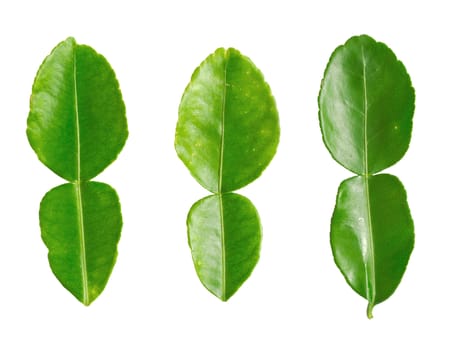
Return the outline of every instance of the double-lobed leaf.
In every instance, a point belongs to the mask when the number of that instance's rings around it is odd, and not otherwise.
[[[106,59],[88,46],[77,44],[72,37],[59,44],[44,61],[38,71],[33,85],[27,127],[28,140],[41,162],[61,177],[71,182],[52,189],[42,200],[40,208],[40,223],[43,240],[49,250],[49,262],[53,272],[64,286],[85,305],[89,305],[104,289],[115,262],[122,223],[119,199],[115,191],[109,185],[89,181],[107,167],[117,156],[124,145],[128,135],[124,104],[115,74]]]
[[[194,177],[201,185],[214,194],[195,203],[189,213],[187,221],[189,242],[195,268],[200,279],[206,288],[223,301],[228,300],[250,275],[258,260],[261,240],[261,227],[259,217],[254,206],[247,198],[229,192],[245,186],[260,176],[275,154],[279,139],[279,125],[277,108],[270,89],[259,69],[246,57],[236,50],[220,48],[208,57],[195,71],[182,97],[179,109],[179,117],[176,129],[175,146],[178,155]]]
[[[387,174],[373,175],[397,162],[408,150],[411,134],[415,95],[410,78],[403,65],[385,44],[377,42],[367,35],[353,37],[335,50],[330,59],[323,78],[319,98],[319,118],[324,143],[336,161],[359,176],[345,180],[340,186],[331,225],[331,245],[335,261],[350,286],[359,294],[368,300],[367,316],[371,319],[373,306],[387,299],[395,290],[401,280],[413,248],[414,230],[404,188],[397,178]]]

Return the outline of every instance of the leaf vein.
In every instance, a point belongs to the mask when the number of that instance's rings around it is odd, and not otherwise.
[[[364,103],[364,173],[365,193],[367,212],[367,221],[368,233],[366,238],[367,244],[367,248],[365,253],[366,257],[365,265],[367,281],[366,282],[366,291],[368,302],[367,314],[368,318],[372,318],[372,311],[375,301],[375,290],[376,286],[375,273],[375,262],[374,255],[373,234],[371,206],[369,184],[369,175],[370,177],[368,166],[368,107],[366,61],[363,49],[363,46],[361,50],[363,69],[363,81]]]
[[[81,189],[81,163],[80,140],[80,132],[79,113],[78,98],[76,52],[76,43],[73,46],[73,73],[74,95],[75,126],[76,138],[76,184],[75,182],[76,190],[76,198],[77,202],[76,205],[78,213],[78,225],[80,249],[81,276],[82,280],[83,296],[83,303],[88,306],[89,302],[89,292],[88,283],[87,266],[86,247],[84,227],[83,205]]]
[[[223,300],[227,299],[226,298],[226,258],[225,237],[223,204],[222,191],[223,170],[225,134],[225,117],[227,88],[229,85],[227,82],[227,71],[228,55],[228,51],[225,51],[224,58],[224,71],[223,84],[224,82],[222,99],[221,122],[221,134],[220,141],[219,164],[218,182],[219,204],[220,215],[221,253],[222,254],[221,261],[222,287],[221,295]]]

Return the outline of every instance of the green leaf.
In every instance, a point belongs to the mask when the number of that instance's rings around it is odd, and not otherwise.
[[[89,181],[116,159],[128,136],[125,108],[115,74],[106,59],[87,46],[77,44],[72,37],[59,44],[44,61],[39,69],[33,85],[27,127],[27,135],[31,146],[44,164],[61,177],[72,182],[52,189],[42,200],[39,213],[42,237],[49,250],[49,261],[53,272],[66,289],[84,304],[89,305],[103,290],[110,276],[117,254],[117,244],[121,233],[122,221],[120,206],[116,192],[109,185]]]
[[[220,48],[211,55],[196,69],[180,103],[178,124],[176,130],[175,147],[178,155],[199,183],[213,193],[226,193],[240,188],[248,184],[258,177],[274,156],[279,140],[279,123],[275,102],[270,90],[261,73],[249,59],[233,48],[227,50]]]
[[[367,316],[371,319],[373,306],[383,301],[391,295],[399,284],[409,259],[414,243],[414,230],[404,188],[396,177],[389,175],[373,175],[397,162],[407,150],[410,142],[415,95],[410,79],[403,65],[385,44],[377,42],[368,36],[363,35],[352,38],[334,51],[327,66],[322,83],[319,98],[319,119],[324,142],[334,159],[342,165],[359,176],[344,181],[340,186],[331,225],[331,243],[335,261],[351,287],[368,300]]]
[[[207,289],[223,301],[228,300],[249,276],[259,258],[261,230],[258,214],[252,203],[248,199],[230,192],[245,186],[260,176],[275,154],[279,140],[279,120],[274,99],[268,86],[261,73],[250,60],[235,49],[226,50],[221,48],[208,57],[195,71],[180,103],[175,139],[175,148],[178,155],[198,182],[215,195],[203,199],[194,204],[188,216],[188,233],[190,246],[196,270],[201,281]]]
[[[80,184],[64,184],[53,189],[44,196],[40,208],[40,223],[42,234],[42,238],[49,250],[49,263],[54,273],[61,283],[78,299],[87,306],[104,290],[117,256],[117,244],[119,240],[122,227],[122,221],[119,200],[116,192],[108,185],[96,182],[85,182]]]
[[[402,157],[408,148],[411,134],[415,94],[405,67],[385,44],[377,42],[368,36],[363,35],[351,38],[344,45],[337,48],[331,56],[325,72],[319,97],[319,117],[324,143],[336,161],[351,171],[360,175],[377,173],[395,163]]]
[[[73,38],[69,38],[58,45],[44,61],[38,71],[33,87],[30,103],[30,110],[27,126],[27,136],[32,147],[42,162],[61,177],[69,181],[82,181],[92,179],[111,163],[117,156],[126,141],[128,132],[124,105],[115,74],[106,59],[87,46],[77,44]]]
[[[358,176],[346,180],[340,185],[331,224],[331,244],[335,261],[350,286],[359,294],[368,300],[368,317],[371,318],[373,306],[385,300],[393,293],[400,282],[404,272],[414,245],[414,228],[406,198],[406,194],[402,184],[395,176],[384,174],[373,176]]]
[[[187,219],[189,242],[195,267],[201,281],[207,289],[223,301],[227,301],[250,275],[259,258],[261,231],[259,217],[253,205],[248,199],[230,192],[245,186],[260,176],[275,154],[279,140],[280,133],[277,109],[269,87],[261,73],[249,59],[233,48],[227,50],[220,48],[208,57],[195,71],[183,95],[179,108],[179,117],[176,129],[175,146],[178,155],[199,183],[215,195],[204,198],[193,205]]]
[[[246,198],[237,194],[230,193],[226,194],[217,194],[206,197],[195,203],[189,213],[187,221],[189,243],[191,248],[194,266],[201,281],[207,289],[223,301],[228,300],[238,289],[249,276],[258,261],[261,241],[261,226],[258,214],[252,203]]]

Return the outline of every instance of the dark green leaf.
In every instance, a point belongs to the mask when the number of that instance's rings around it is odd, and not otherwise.
[[[319,97],[320,123],[324,141],[332,156],[342,165],[356,174],[374,174],[397,162],[404,154],[408,148],[411,134],[415,95],[408,75],[403,65],[386,45],[364,35],[349,39],[344,45],[337,48],[332,55],[325,72]]]
[[[73,38],[69,38],[58,45],[41,65],[34,82],[30,103],[27,132],[29,142],[41,161],[54,172],[69,181],[82,181],[92,179],[115,159],[125,143],[128,133],[124,105],[117,80],[111,67],[104,57],[95,52],[92,48],[84,45],[77,45]]]
[[[335,261],[351,287],[359,294],[368,300],[368,317],[372,318],[372,310],[373,306],[387,299],[395,290],[401,280],[414,244],[414,228],[407,202],[405,190],[399,180],[395,176],[384,174],[373,176],[358,176],[345,180],[340,186],[331,225],[331,243]]]
[[[403,65],[386,45],[377,42],[368,36],[362,35],[348,40],[344,45],[337,48],[332,55],[325,72],[319,97],[319,119],[324,142],[334,159],[342,165],[360,176],[344,181],[340,186],[331,226],[331,243],[336,263],[353,289],[368,300],[367,316],[371,318],[374,305],[385,300],[394,292],[402,277],[413,247],[414,231],[405,192],[402,185],[396,177],[389,175],[373,175],[395,163],[402,157],[408,148],[411,134],[415,95],[408,75]]]
[[[95,300],[105,287],[117,257],[117,244],[119,240],[122,226],[121,210],[117,193],[108,185],[96,182],[85,182],[80,184],[64,184],[49,191],[43,198],[40,208],[40,222],[43,240],[48,248],[50,265],[55,275],[65,287],[78,299],[87,306]]]
[[[246,198],[237,194],[229,193],[212,195],[204,198],[194,204],[189,213],[187,221],[189,242],[192,252],[193,261],[199,278],[206,288],[223,301],[228,300],[238,289],[251,273],[258,260],[261,241],[261,228],[259,216],[253,204]]]
[[[180,158],[200,184],[213,193],[224,193],[238,189],[248,184],[258,177],[274,156],[279,140],[279,126],[277,109],[270,90],[261,73],[248,58],[233,49],[218,49],[203,62],[195,71],[190,82],[185,91],[179,109],[179,118],[176,130],[175,147]]]

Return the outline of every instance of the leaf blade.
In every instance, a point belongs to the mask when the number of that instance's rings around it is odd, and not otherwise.
[[[261,226],[258,214],[252,203],[245,197],[232,193],[208,196],[195,203],[192,207],[187,217],[188,239],[196,271],[200,280],[207,289],[221,300],[226,301],[235,293],[251,274],[258,260],[261,242]]]
[[[178,155],[199,183],[213,193],[225,193],[243,187],[258,177],[270,162],[276,151],[279,139],[279,126],[277,109],[269,87],[260,71],[249,59],[233,49],[218,49],[204,61],[194,72],[190,83],[186,89],[179,107],[179,117],[176,130],[175,147]]]
[[[109,278],[117,257],[117,247],[122,227],[121,209],[118,196],[114,189],[107,184],[96,182],[87,182],[80,184],[65,184],[54,188],[46,194],[41,202],[39,214],[42,238],[49,250],[49,262],[53,272],[65,288],[84,304],[89,305],[98,297],[105,287]]]
[[[72,37],[57,45],[38,70],[33,86],[27,125],[27,135],[31,146],[44,164],[60,176],[70,181],[90,180],[104,169],[115,159],[125,143],[128,133],[124,104],[115,74],[106,59],[88,46],[77,44]],[[103,143],[107,147],[100,147]]]
[[[368,315],[371,319],[373,306],[384,301],[391,296],[401,281],[414,245],[414,227],[403,186],[396,176],[385,174],[373,176],[358,176],[345,180],[340,185],[331,222],[331,245],[335,261],[347,282],[357,293],[368,300]]]
[[[407,151],[411,137],[412,121],[414,110],[415,93],[405,67],[385,44],[377,42],[368,36],[363,35],[350,38],[343,46],[339,46],[331,56],[324,75],[318,100],[319,104],[319,117],[324,143],[335,160],[354,173],[361,175],[376,173],[396,163]]]

